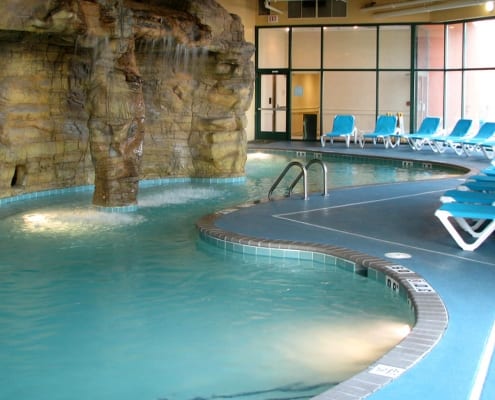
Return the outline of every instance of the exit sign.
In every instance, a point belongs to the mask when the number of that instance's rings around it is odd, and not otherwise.
[[[278,23],[279,19],[278,20],[278,15],[268,15],[268,23]]]

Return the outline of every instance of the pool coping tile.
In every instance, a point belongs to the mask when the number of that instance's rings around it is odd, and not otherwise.
[[[434,348],[443,336],[448,324],[448,314],[445,306],[439,295],[435,291],[421,276],[395,262],[388,261],[346,248],[330,245],[302,242],[262,239],[243,235],[221,229],[215,224],[221,217],[236,212],[247,205],[237,207],[204,216],[195,223],[201,239],[223,250],[258,256],[286,257],[311,260],[339,267],[375,280],[384,284],[408,301],[415,313],[416,323],[407,336],[397,345],[365,369],[328,390],[314,397],[317,400],[357,400],[367,397],[400,376],[417,363]]]

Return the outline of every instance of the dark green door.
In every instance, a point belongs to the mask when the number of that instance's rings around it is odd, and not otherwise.
[[[257,107],[256,117],[257,122],[256,139],[287,140],[290,138],[289,119],[290,113],[288,109],[289,99],[288,100],[289,88],[288,72],[272,71],[258,74]]]

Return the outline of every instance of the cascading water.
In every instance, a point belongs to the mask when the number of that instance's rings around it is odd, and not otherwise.
[[[164,68],[173,68],[174,72],[192,73],[197,70],[201,70],[207,61],[208,51],[207,47],[194,46],[190,46],[177,42],[174,37],[169,35],[160,38],[144,39],[139,40],[136,46],[138,53],[142,54],[145,64],[152,65],[157,62],[161,64]]]
[[[137,204],[139,179],[181,176],[237,177],[243,175],[246,151],[245,114],[251,103],[254,78],[252,57],[255,46],[244,41],[243,27],[239,19],[212,0],[200,2],[167,0],[143,2],[119,1],[51,1],[43,2],[7,0],[0,21],[0,47],[7,56],[2,58],[0,72],[2,95],[0,102],[1,143],[0,154],[0,198],[35,191],[91,184],[95,185],[94,204],[105,207],[128,206]]]

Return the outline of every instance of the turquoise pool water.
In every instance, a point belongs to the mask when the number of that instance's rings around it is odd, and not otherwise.
[[[380,284],[334,267],[287,259],[256,258],[235,254],[226,254],[199,241],[194,222],[203,215],[249,199],[264,197],[273,178],[264,176],[260,159],[252,156],[247,166],[248,178],[245,183],[184,183],[142,188],[138,211],[131,213],[105,213],[91,207],[91,192],[72,193],[4,205],[0,210],[0,330],[0,399],[98,400],[247,398],[254,399],[311,397],[361,370],[400,341],[414,320],[409,306]],[[270,157],[265,162],[266,174],[270,175],[275,161]],[[366,167],[361,170],[356,166],[342,167],[365,175]]]
[[[315,158],[321,159],[327,166],[327,182],[329,188],[393,182],[403,182],[444,177],[456,175],[467,172],[457,167],[412,161],[388,159],[374,159],[350,155],[325,154],[309,152],[259,151],[252,151],[248,156],[246,171],[250,184],[248,184],[250,197],[255,198],[260,196],[265,198],[272,184],[290,161],[296,160],[304,164]],[[313,192],[320,192],[322,188],[322,169],[317,163],[308,168],[308,181],[309,190]],[[300,172],[300,168],[294,167],[287,174],[274,194],[282,196],[286,194],[286,189]],[[293,194],[303,193],[301,180]]]

